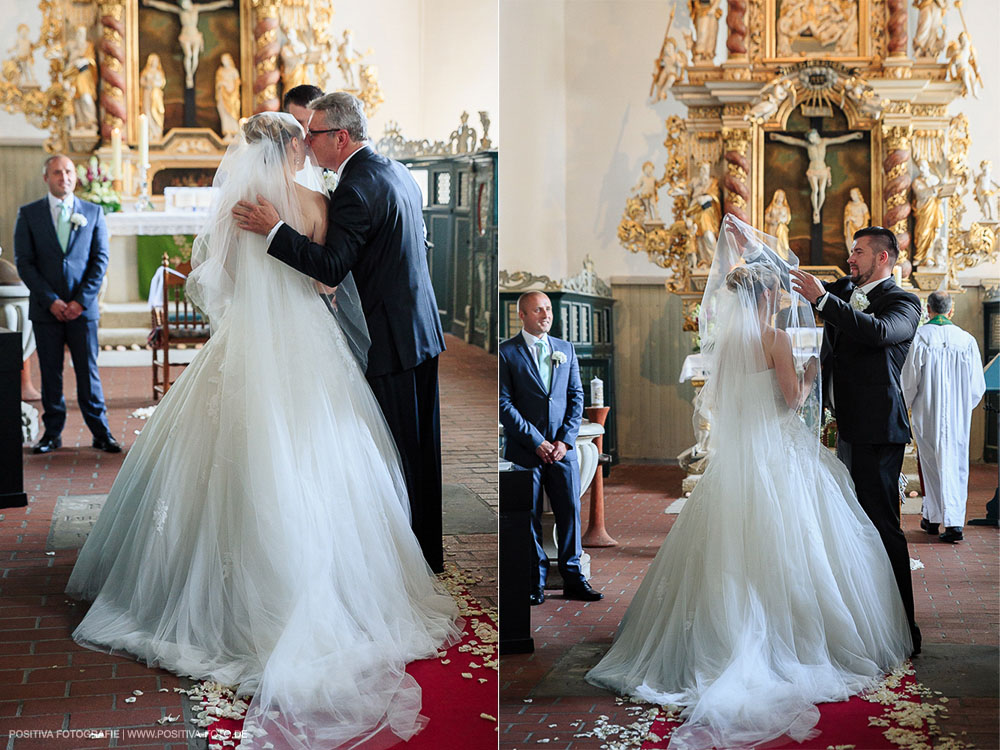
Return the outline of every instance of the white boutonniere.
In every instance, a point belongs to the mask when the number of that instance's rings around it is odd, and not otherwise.
[[[554,367],[557,367],[568,360],[564,352],[554,351],[551,356]]]
[[[328,193],[333,193],[337,186],[338,182],[338,177],[335,171],[328,170],[324,170],[323,175],[323,184]]]
[[[853,291],[850,300],[851,307],[860,312],[864,312],[869,307],[870,303],[866,294],[859,287]]]
[[[70,219],[70,223],[77,229],[87,226],[88,222],[87,218],[81,213],[76,212],[71,215]]]

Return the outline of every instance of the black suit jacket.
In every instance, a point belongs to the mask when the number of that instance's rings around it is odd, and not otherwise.
[[[832,386],[839,434],[848,442],[862,444],[908,443],[910,439],[909,423],[900,382],[901,371],[920,319],[920,302],[914,294],[904,291],[889,278],[868,294],[869,307],[860,313],[848,303],[854,287],[848,276],[824,285],[830,295],[822,310],[816,311],[825,323],[821,357],[825,395]]]
[[[422,194],[405,166],[363,147],[348,160],[329,205],[329,219],[325,245],[317,245],[285,224],[276,232],[267,253],[328,286],[336,286],[349,272],[353,272],[371,338],[367,373],[369,377],[410,369],[446,349],[437,304],[428,271],[422,213]]]

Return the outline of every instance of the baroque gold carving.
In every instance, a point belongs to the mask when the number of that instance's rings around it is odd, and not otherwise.
[[[688,108],[688,115],[689,119],[719,119],[722,115],[722,107],[712,107],[692,106]]]
[[[885,177],[884,197],[885,201],[885,224],[897,237],[900,252],[899,257],[900,264],[908,263],[910,242],[908,220],[911,210],[907,197],[911,182],[909,171],[911,126],[889,126],[883,125],[882,132],[887,154],[883,162],[883,170]]]
[[[63,20],[63,10],[58,0],[41,0],[38,7],[42,14],[42,24],[38,39],[33,44],[34,49],[45,49],[45,56],[49,61],[49,77],[51,82],[48,87],[21,85],[19,67],[14,60],[7,60],[3,66],[0,82],[0,104],[7,112],[22,112],[29,122],[41,129],[48,130],[50,134],[44,145],[47,152],[68,151],[69,127],[73,113],[73,89],[70,72],[66,67],[63,51],[65,47],[65,26]]]
[[[724,211],[735,215],[743,221],[751,222],[747,211],[750,196],[749,184],[750,162],[746,155],[751,141],[751,132],[747,129],[724,129],[723,135],[726,165],[726,173],[724,181]]]

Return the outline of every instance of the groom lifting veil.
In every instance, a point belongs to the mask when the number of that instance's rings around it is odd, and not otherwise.
[[[331,198],[325,244],[316,244],[284,223],[271,203],[259,196],[257,203],[242,201],[232,210],[241,228],[267,236],[268,254],[328,286],[336,286],[351,272],[356,282],[371,340],[366,377],[382,409],[401,456],[411,508],[412,525],[426,559],[436,573],[443,569],[441,502],[440,425],[438,387],[438,356],[446,347],[427,265],[420,189],[403,165],[378,154],[368,145],[367,121],[361,101],[343,91],[324,95],[308,105],[312,111],[306,139],[321,166],[337,171],[339,183]]]

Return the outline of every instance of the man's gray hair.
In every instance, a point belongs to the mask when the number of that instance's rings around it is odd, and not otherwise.
[[[63,158],[69,159],[72,164],[73,162],[69,157],[64,154],[60,153],[56,153],[48,157],[43,164],[42,175],[43,177],[47,176],[49,165],[54,161],[58,159]]]
[[[953,302],[951,296],[945,292],[932,292],[927,299],[927,306],[929,311],[933,314],[940,315],[944,315],[948,313],[952,310]]]
[[[312,101],[308,105],[310,109],[324,113],[327,128],[346,129],[352,141],[359,143],[368,140],[367,118],[364,112],[364,105],[359,99],[346,92],[340,91],[324,95]]]

